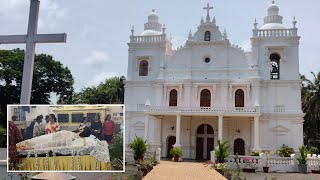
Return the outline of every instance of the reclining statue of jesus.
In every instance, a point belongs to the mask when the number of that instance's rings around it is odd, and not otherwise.
[[[53,133],[40,136],[27,140],[21,142],[17,144],[17,148],[22,150],[35,149],[40,149],[54,147],[64,147],[62,146],[71,147],[76,147],[88,145],[93,145],[95,137],[91,135],[90,130],[88,127],[84,127],[75,131],[77,132],[66,131],[64,130]]]

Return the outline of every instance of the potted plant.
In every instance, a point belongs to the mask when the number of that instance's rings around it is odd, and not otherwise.
[[[225,163],[219,163],[215,164],[215,170],[218,172],[222,175],[224,175],[226,172],[227,168],[227,164]]]
[[[134,157],[135,161],[141,160],[142,162],[143,160],[144,155],[147,150],[147,142],[145,141],[140,137],[135,136],[137,137],[135,139],[131,144],[130,142],[130,147],[134,152]]]
[[[316,147],[314,147],[312,146],[309,151],[310,154],[318,154],[319,152],[318,148]]]
[[[268,162],[271,154],[273,154],[273,153],[268,151],[264,154],[266,154],[266,163],[264,167],[263,165],[263,169],[264,173],[268,173],[269,169]]]
[[[170,150],[170,154],[174,157],[174,161],[177,162],[179,161],[179,158],[182,154],[182,149],[178,147],[175,147]]]
[[[256,168],[257,170],[256,163],[254,162],[255,160],[250,157],[244,157],[243,160],[245,164],[244,165],[243,172],[255,173]]]
[[[299,157],[297,158],[298,164],[298,169],[300,173],[302,173],[306,174],[307,172],[307,163],[306,165],[307,159],[307,155],[306,150],[307,150],[306,146],[301,146],[303,147],[299,147]]]
[[[293,148],[290,147],[285,145],[282,145],[281,149],[277,151],[280,153],[280,156],[285,157],[290,157],[290,155],[294,152]]]
[[[251,154],[251,156],[259,156],[261,154],[258,152],[252,151]]]
[[[139,160],[135,161],[137,162],[138,170],[142,172],[143,174],[141,175],[146,176],[149,172],[148,167],[147,166],[145,162],[144,164],[144,161]]]
[[[222,142],[219,140],[218,141],[218,146],[216,148],[215,153],[216,163],[224,163],[226,159],[229,155],[229,153],[230,145],[228,141]]]

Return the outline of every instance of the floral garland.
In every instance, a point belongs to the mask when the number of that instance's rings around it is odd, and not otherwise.
[[[56,153],[54,151],[53,153],[52,156],[53,154],[54,166],[54,170],[57,171],[57,167],[56,158]]]
[[[40,170],[39,169],[38,156],[37,152],[35,152],[35,163],[36,171]]]
[[[98,165],[99,167],[98,156],[98,155],[95,156],[96,162],[96,168],[94,169],[99,170]]]
[[[49,170],[49,150],[46,154],[45,161],[45,169],[46,171]]]
[[[81,170],[81,162],[80,155],[80,151],[77,151],[77,156],[78,166],[78,170]]]
[[[73,170],[74,164],[74,160],[75,150],[72,150],[71,155],[72,156],[71,159],[70,170]]]

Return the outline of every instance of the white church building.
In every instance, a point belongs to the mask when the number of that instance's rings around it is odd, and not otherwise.
[[[172,44],[166,33],[166,26],[159,23],[159,17],[153,9],[148,17],[148,21],[144,25],[144,30],[141,35],[135,35],[134,29],[131,30],[132,34],[129,41],[127,79],[125,83],[126,127],[126,145],[133,141],[136,135],[144,138],[148,143],[150,152],[161,147],[161,157],[168,157],[170,148],[177,146],[183,148],[183,158],[192,159],[210,159],[210,153],[217,145],[218,138],[231,143],[231,154],[249,155],[252,151],[277,150],[284,144],[296,149],[303,144],[303,113],[301,109],[301,83],[299,73],[299,37],[297,33],[296,21],[294,18],[292,24],[287,26],[283,24],[283,17],[279,15],[279,7],[273,2],[268,8],[262,27],[255,21],[253,25],[251,41],[252,48],[250,52],[246,52],[241,48],[230,43],[226,31],[221,32],[215,18],[210,16],[210,8],[209,4],[204,8],[207,14],[205,19],[202,18],[194,34],[190,32],[185,44],[177,49],[172,49]]]

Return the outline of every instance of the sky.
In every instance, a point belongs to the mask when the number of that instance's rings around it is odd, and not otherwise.
[[[78,92],[84,87],[96,85],[110,77],[117,76],[126,76],[128,60],[128,45],[131,27],[135,26],[135,35],[141,34],[148,15],[153,7],[159,16],[160,22],[166,25],[166,34],[172,37],[173,46],[178,47],[184,44],[187,39],[189,31],[195,32],[200,22],[202,16],[206,17],[206,11],[202,9],[209,3],[213,6],[210,15],[215,17],[220,30],[226,29],[230,42],[241,46],[246,50],[250,49],[250,39],[252,32],[254,19],[257,17],[258,27],[263,26],[263,19],[267,13],[267,9],[272,0],[151,0],[119,0],[115,1],[103,0],[40,0],[40,9],[38,33],[68,33],[67,44],[36,44],[36,54],[43,53],[49,54],[69,68],[75,80],[74,88]],[[320,58],[317,54],[320,50],[320,22],[320,0],[275,0],[278,5],[286,27],[292,28],[292,20],[295,15],[297,21],[298,33],[301,37],[300,42],[300,73],[305,74],[309,77],[311,71],[320,72]],[[27,29],[30,0],[0,0],[0,35],[25,34]],[[0,45],[0,49],[25,48],[25,45]]]

